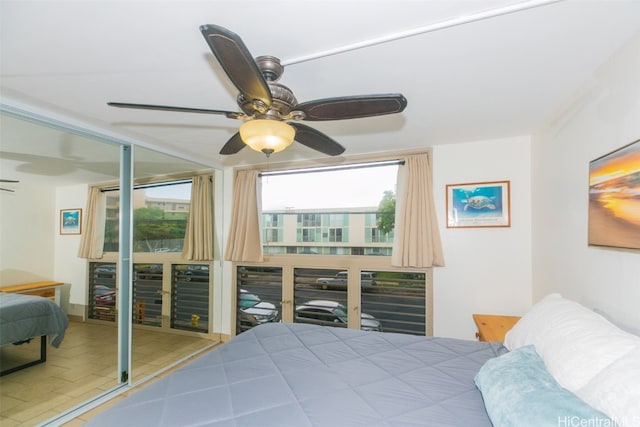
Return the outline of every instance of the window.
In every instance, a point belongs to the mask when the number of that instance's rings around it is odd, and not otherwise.
[[[302,227],[319,227],[321,224],[321,218],[320,214],[316,213],[307,213],[303,214],[298,214],[298,224]]]
[[[183,264],[177,264],[172,266],[171,313],[171,327],[175,329],[187,330],[199,332],[208,332],[209,316],[209,292],[210,272],[209,265]]]
[[[347,283],[346,276],[341,276],[339,271],[324,269],[295,268],[294,273],[294,323],[312,323],[326,326],[347,327],[348,321],[347,296]]]
[[[116,316],[117,301],[116,282],[116,263],[89,262],[88,317],[91,319],[102,320],[111,322],[115,322]]]
[[[276,229],[279,225],[279,219],[281,215],[275,214],[266,214],[264,215],[265,223],[265,227],[267,227],[271,228],[276,227]]]
[[[395,195],[398,163],[391,165],[363,166],[345,170],[312,170],[294,174],[272,175],[262,182],[262,223],[264,228],[278,230],[278,242],[270,230],[263,241],[265,262],[259,266],[239,266],[238,276],[237,314],[242,315],[242,306],[259,301],[271,303],[280,314],[280,321],[318,324],[335,327],[426,335],[431,333],[431,289],[428,269],[397,269],[390,264],[395,220]],[[276,283],[272,283],[281,293],[274,299],[265,298],[264,277],[250,271],[261,268],[278,270]],[[237,323],[237,332],[243,332],[249,324]]]
[[[392,233],[380,231],[376,220],[379,209],[384,209],[387,228],[393,228],[394,216],[395,192],[398,163],[393,161],[331,168],[317,168],[300,171],[272,172],[262,183],[263,229],[268,230],[265,234],[263,252],[267,254],[285,253],[290,254],[348,255],[390,255],[393,240]],[[277,236],[271,229],[276,227],[278,231]]]
[[[140,186],[136,186],[133,192],[134,219],[133,224],[134,229],[133,248],[134,252],[160,253],[169,252],[182,252],[189,212],[191,192],[191,181],[180,180]],[[118,252],[119,206],[119,190],[106,190],[107,194],[107,211],[105,227],[104,252]]]
[[[270,322],[277,322],[281,321],[282,279],[282,269],[275,267],[262,267],[241,266],[237,268],[237,281],[238,287],[236,302],[236,334],[241,333],[258,325]]]
[[[315,242],[316,240],[316,230],[314,229],[303,229],[301,230],[300,231],[300,237],[299,241],[304,242]]]
[[[385,271],[361,272],[361,284],[363,291],[361,304],[363,313],[367,313],[376,318],[382,325],[383,330],[387,332],[397,332],[418,335],[424,335],[426,331],[426,273],[412,273]]]
[[[134,264],[133,269],[134,273],[133,292],[133,307],[132,320],[134,324],[138,324],[157,327],[162,325],[162,294],[163,264]]]
[[[279,242],[278,231],[277,229],[266,229],[265,232],[265,237],[264,241],[267,242]]]
[[[263,240],[265,243],[278,242],[283,242],[281,237],[282,233],[282,214],[270,213],[272,214],[263,214]],[[281,251],[277,250],[271,253],[277,253]]]
[[[209,321],[209,296],[210,282],[209,265],[197,264],[169,264],[153,263],[133,263],[133,279],[132,323],[147,326],[162,327],[163,295],[170,294],[171,298],[163,302],[171,306],[170,325],[171,329],[177,329],[207,333]],[[116,288],[116,263],[89,262],[89,319],[116,322],[117,295]],[[163,279],[165,270],[170,277],[171,291],[163,289]]]
[[[337,227],[345,225],[348,223],[348,215],[332,213],[328,215],[328,224],[325,224],[331,227]],[[345,220],[345,216],[347,220],[346,222]]]
[[[132,324],[164,330],[178,330],[210,334],[211,312],[211,287],[210,264],[189,264],[181,257],[191,204],[192,179],[137,185],[132,193],[133,233],[133,263],[131,317]],[[116,322],[116,262],[90,263],[89,318]],[[120,196],[118,190],[103,189],[107,204],[107,217],[105,223],[105,239],[103,259],[109,261],[117,260],[119,244],[118,237]]]
[[[332,242],[342,242],[342,229],[340,228],[332,228],[330,229],[329,230],[329,241]]]

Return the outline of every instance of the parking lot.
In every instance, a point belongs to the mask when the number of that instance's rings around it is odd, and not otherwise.
[[[361,293],[361,312],[369,314],[382,323],[382,330],[388,332],[401,332],[421,335],[425,335],[425,313],[424,290],[415,290],[399,289],[395,287],[387,287],[382,283]],[[335,301],[347,306],[347,294],[346,289],[323,289],[315,283],[296,283],[294,293],[294,307],[315,300],[324,300]],[[260,283],[249,280],[239,282],[241,288],[259,296],[261,300],[270,302],[281,310],[280,302],[282,298],[280,289],[281,285],[277,281]]]

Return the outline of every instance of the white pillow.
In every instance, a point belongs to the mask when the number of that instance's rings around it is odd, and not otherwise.
[[[602,370],[582,388],[578,391],[577,395],[592,406],[608,415],[622,427],[640,427],[640,347],[637,347]]]
[[[514,326],[505,336],[504,346],[511,351],[527,345],[536,344],[544,334],[547,329],[551,328],[551,324],[549,321],[549,316],[558,311],[557,307],[558,303],[564,301],[560,294],[554,294],[549,294],[533,306]]]
[[[640,337],[640,327],[624,323],[617,320],[607,313],[600,309],[594,307],[594,312],[595,312],[601,315],[606,319],[624,331]]]
[[[640,347],[640,338],[624,332],[598,314],[573,301],[563,298],[558,294],[551,294],[532,307],[505,337],[505,346],[510,350],[532,344],[545,363],[549,371],[562,386],[575,393],[607,366],[636,347]]]

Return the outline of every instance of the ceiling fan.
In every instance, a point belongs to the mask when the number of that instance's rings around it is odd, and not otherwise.
[[[221,149],[220,154],[225,155],[235,154],[247,145],[268,155],[282,150],[291,144],[294,140],[310,148],[331,156],[342,154],[346,149],[324,133],[298,122],[303,121],[321,121],[351,119],[398,113],[403,112],[408,102],[402,94],[377,94],[328,98],[299,103],[289,88],[277,82],[285,69],[278,58],[271,56],[261,56],[254,59],[240,37],[226,28],[215,25],[202,25],[200,29],[211,50],[227,75],[238,90],[237,102],[241,112],[157,105],[111,102],[107,104],[114,107],[225,115],[229,118],[244,120],[243,124]]]
[[[16,180],[0,179],[0,182],[9,183],[17,183],[20,181]],[[2,187],[0,187],[0,190],[3,191],[11,192],[15,192],[15,190],[10,189]]]

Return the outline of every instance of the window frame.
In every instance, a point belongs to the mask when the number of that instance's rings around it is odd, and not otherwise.
[[[285,244],[286,249],[284,254],[263,253],[263,263],[239,262],[232,262],[233,272],[239,265],[252,266],[273,266],[282,268],[282,321],[293,323],[295,314],[293,305],[294,295],[294,268],[310,268],[314,267],[346,270],[358,278],[361,271],[393,271],[409,273],[413,272],[425,274],[425,317],[426,327],[425,334],[429,336],[433,335],[433,268],[398,268],[391,265],[391,255],[372,256],[368,255],[344,255],[339,253],[327,255],[320,254],[308,255],[290,251],[292,247]],[[391,162],[401,160],[404,156],[414,154],[431,153],[431,149],[422,149],[396,153],[386,153],[378,155],[354,156],[344,157],[323,165],[323,167],[344,166],[373,162]],[[348,327],[354,329],[360,329],[360,317],[361,291],[359,287],[349,286],[347,295],[349,319]],[[318,167],[317,162],[311,161],[298,161],[279,164],[264,164],[238,168],[236,170],[284,171]],[[237,279],[234,273],[232,277],[234,295],[237,291]],[[234,303],[232,310],[232,319],[236,317],[236,308]],[[296,222],[299,229],[304,227],[298,217]],[[393,238],[393,232],[388,234],[380,234],[388,238]],[[301,235],[296,235],[296,241],[301,244]]]
[[[213,302],[213,295],[214,291],[213,284],[215,279],[214,270],[214,262],[189,261],[182,258],[182,250],[173,252],[132,252],[131,265],[144,264],[162,264],[163,275],[162,284],[162,325],[159,329],[165,332],[176,333],[210,339],[218,338],[220,334],[213,322],[216,309]],[[207,332],[183,330],[178,330],[169,325],[171,305],[171,293],[173,289],[173,265],[207,265],[210,271],[208,305],[209,315]],[[211,171],[161,176],[134,180],[133,186],[150,185],[181,181],[191,180],[195,177],[203,175],[210,176],[215,179],[216,171]],[[105,251],[100,261],[104,263],[116,263],[119,272],[120,268],[118,264],[119,251]],[[119,188],[119,183],[111,182],[95,186],[104,190]],[[135,328],[151,328],[148,326],[135,324]],[[88,264],[94,260],[87,260]],[[94,319],[87,320],[95,322]]]
[[[161,186],[164,182],[168,186],[175,185],[174,183],[191,181],[192,182],[194,177],[201,175],[206,175],[213,176],[213,172],[208,173],[191,173],[163,176],[159,177],[135,179],[133,185],[133,192],[140,186]],[[98,188],[102,191],[119,191],[119,183],[108,183],[96,186]],[[158,254],[165,252],[135,252],[134,250],[133,254]],[[103,256],[113,253],[118,253],[118,251],[103,251]],[[107,212],[111,208],[107,203],[105,208]],[[181,251],[168,252],[171,253],[180,254],[183,252]],[[132,216],[134,213],[136,208],[132,208]],[[189,207],[191,204],[191,198],[189,198]],[[105,211],[105,221],[108,216]],[[132,246],[136,243],[132,240]],[[105,226],[105,235],[107,231]],[[135,233],[135,229],[131,231]]]

